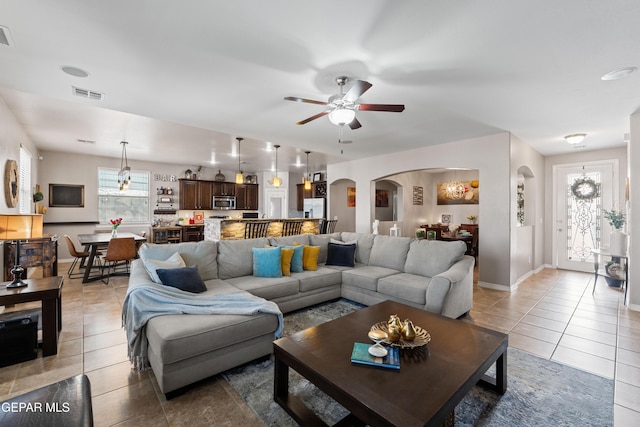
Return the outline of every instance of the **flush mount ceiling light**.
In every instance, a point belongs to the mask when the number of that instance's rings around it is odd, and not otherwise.
[[[238,145],[237,143],[238,164],[238,172],[235,179],[236,184],[243,184],[244,180],[243,173],[240,167],[241,162],[240,155],[240,145],[243,138],[239,137],[237,137]]]
[[[272,146],[275,150],[275,175],[270,182],[270,184],[277,188],[278,188],[282,185],[282,180],[277,176],[278,172],[278,149],[281,145],[276,144]]]
[[[304,189],[307,190],[311,190],[311,181],[309,178],[309,157],[310,151],[305,151],[307,159],[306,165],[306,169],[307,169],[305,177],[303,177]]]
[[[577,134],[573,134],[565,136],[564,138],[569,144],[574,145],[581,143],[585,138],[586,137],[586,133],[575,133]]]
[[[129,167],[128,162],[126,150],[126,145],[129,143],[125,141],[121,141],[122,148],[121,163],[121,169],[118,174],[118,180],[119,190],[122,192],[128,189],[131,180],[130,173],[131,168]]]
[[[621,79],[631,74],[637,70],[637,67],[627,67],[619,69],[607,73],[601,77],[601,80],[608,81]]]

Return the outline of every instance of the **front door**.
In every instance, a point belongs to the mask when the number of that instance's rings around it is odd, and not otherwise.
[[[554,243],[556,264],[558,268],[589,272],[593,272],[593,256],[591,251],[608,243],[609,226],[603,219],[603,210],[620,209],[617,205],[618,183],[618,166],[617,161],[612,161],[593,162],[582,165],[559,165],[554,167],[555,171],[554,175],[556,196],[554,214]]]

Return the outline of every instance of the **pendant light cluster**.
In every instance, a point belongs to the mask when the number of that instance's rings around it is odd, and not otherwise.
[[[278,188],[282,185],[282,181],[278,176],[278,150],[280,146],[280,145],[276,144],[273,146],[275,149],[275,176],[271,181],[271,185],[273,185],[273,187]]]
[[[236,177],[235,180],[236,184],[243,184],[244,182],[244,178],[243,173],[240,166],[241,165],[240,150],[241,141],[244,139],[240,137],[237,137],[238,145],[238,173],[236,173]]]
[[[310,151],[305,151],[307,159],[306,162],[306,167],[307,169],[306,174],[303,178],[304,188],[306,190],[311,190],[311,182],[309,172],[309,157]]]
[[[130,173],[131,168],[129,167],[128,162],[126,150],[127,141],[121,141],[122,148],[121,163],[121,168],[118,174],[118,179],[117,184],[118,182],[120,193],[128,189],[131,180]]]

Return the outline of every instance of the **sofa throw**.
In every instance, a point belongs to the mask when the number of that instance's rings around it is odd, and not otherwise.
[[[204,295],[188,294],[175,288],[147,283],[143,283],[129,289],[126,294],[122,312],[122,321],[127,335],[128,353],[129,358],[136,370],[145,370],[150,367],[148,359],[148,345],[145,326],[150,319],[156,316],[172,314],[220,314],[253,315],[259,312],[278,315],[278,327],[274,334],[275,340],[282,335],[283,325],[283,314],[275,303],[242,291],[234,291],[227,293],[208,296]]]

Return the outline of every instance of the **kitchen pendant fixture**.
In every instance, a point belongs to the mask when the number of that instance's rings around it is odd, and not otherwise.
[[[311,182],[309,178],[309,157],[310,151],[305,151],[307,157],[306,166],[307,169],[305,177],[303,179],[304,185],[304,189],[307,190],[311,190]]]
[[[280,187],[282,183],[282,181],[278,176],[278,148],[281,146],[277,144],[273,145],[275,149],[275,175],[272,179],[270,183],[276,188]]]
[[[240,167],[241,163],[240,153],[240,149],[241,141],[244,139],[240,137],[237,137],[238,145],[238,172],[235,179],[236,184],[243,184],[244,182],[244,178],[243,173]]]
[[[129,167],[128,162],[126,150],[126,145],[129,143],[125,141],[121,141],[122,148],[121,163],[121,168],[118,174],[118,179],[117,184],[118,182],[120,193],[128,189],[131,180],[130,173],[131,168]]]

